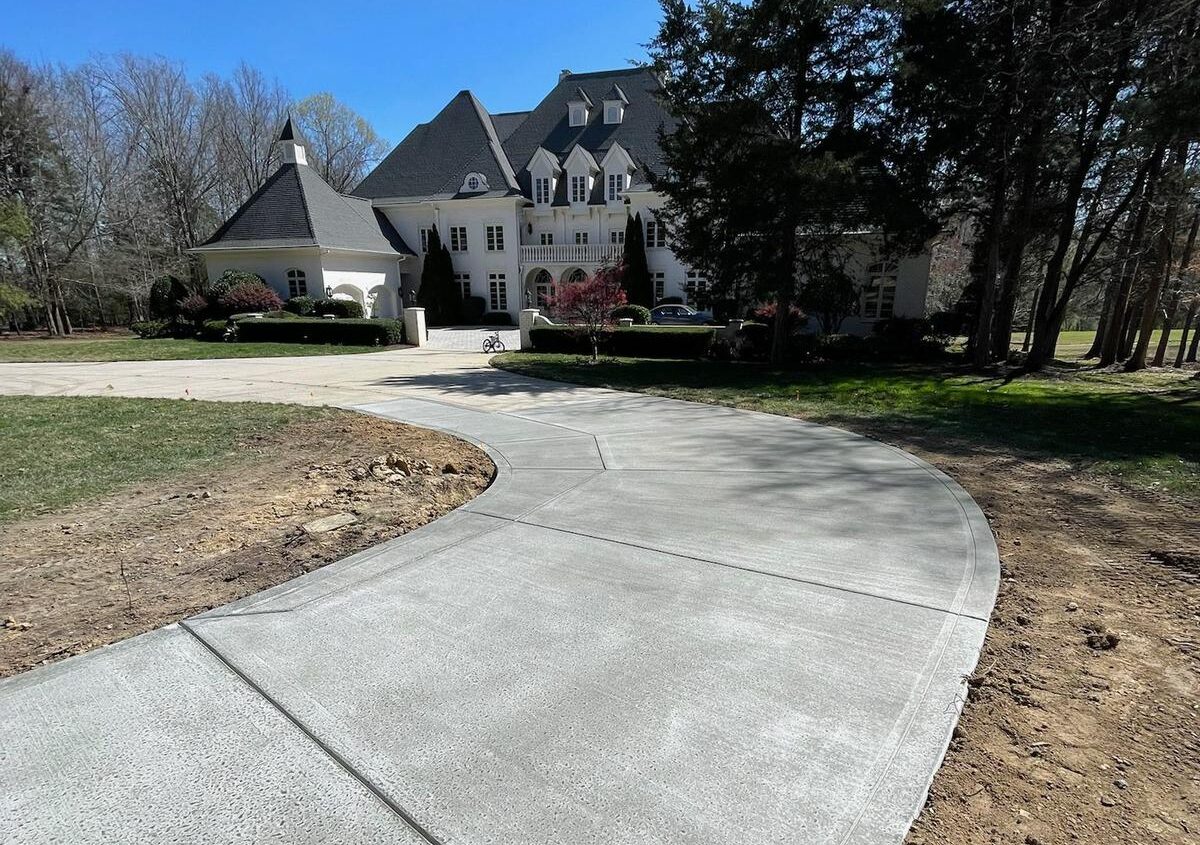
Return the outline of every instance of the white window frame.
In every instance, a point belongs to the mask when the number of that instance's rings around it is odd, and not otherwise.
[[[618,124],[622,122],[623,113],[623,106],[618,102],[605,104],[605,116],[604,120],[605,124]]]
[[[571,175],[569,178],[570,198],[570,202],[574,204],[582,203],[586,203],[588,194],[587,185],[588,176],[584,175]]]
[[[454,279],[460,288],[461,295],[464,300],[472,296],[471,285],[471,280],[470,273],[463,272],[461,273],[455,272]]]
[[[552,196],[551,177],[536,177],[534,180],[534,195],[535,204],[540,205],[546,205],[551,202]]]
[[[556,294],[556,288],[554,277],[546,271],[544,275],[534,279],[534,302],[536,307],[542,308],[548,306],[548,301],[553,299]]]
[[[490,311],[508,311],[507,296],[507,279],[505,271],[487,271]]]
[[[665,298],[665,272],[661,271],[651,272],[654,291],[654,301],[656,304]]]
[[[578,127],[586,125],[587,119],[587,112],[586,103],[570,104],[568,108],[569,114],[569,127]]]
[[[622,173],[609,173],[607,181],[607,197],[608,201],[617,201],[622,199],[624,190],[626,186],[625,182],[626,174]]]
[[[685,296],[688,305],[691,305],[700,298],[697,294],[706,296],[708,292],[708,281],[699,270],[687,270],[685,280]]]
[[[419,235],[420,249],[422,254],[427,254],[429,239],[432,231],[432,227],[421,227],[419,230]]]
[[[452,226],[449,228],[450,242],[450,252],[468,252],[467,226]]]
[[[588,245],[589,241],[589,232],[585,230],[578,230],[574,232],[574,243],[577,245]]]
[[[539,236],[539,244],[545,246],[554,244],[554,236],[552,232],[542,232]]]
[[[862,293],[861,315],[864,320],[880,320],[891,319],[895,314],[895,303],[898,273],[896,265],[880,263],[871,266],[868,270],[868,282]]]
[[[625,231],[622,229],[615,229],[610,231],[610,244],[623,246],[625,242]]]
[[[503,224],[487,224],[485,228],[486,238],[486,251],[491,252],[502,252],[505,250],[504,237],[504,228]]]
[[[662,248],[666,246],[665,229],[659,221],[651,219],[645,221],[646,248]]]
[[[290,298],[301,296],[307,296],[307,279],[305,270],[297,268],[288,268],[286,272],[289,294]]]

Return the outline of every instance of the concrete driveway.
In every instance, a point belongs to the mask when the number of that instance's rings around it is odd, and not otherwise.
[[[462,509],[401,538],[203,616],[0,683],[0,827],[13,842],[638,843],[900,843],[942,758],[985,632],[998,581],[997,552],[984,516],[947,476],[899,450],[845,432],[778,417],[614,392],[549,384],[487,369],[475,354],[412,350],[329,358],[0,366],[0,391],[12,393],[107,394],[330,403],[452,432],[484,445],[499,467],[493,487]]]

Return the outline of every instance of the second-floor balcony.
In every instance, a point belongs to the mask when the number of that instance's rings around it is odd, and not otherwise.
[[[622,255],[623,247],[618,244],[555,244],[551,245],[521,245],[520,250],[520,257],[522,265],[567,265],[571,264],[600,266],[606,264],[614,264],[619,261]]]

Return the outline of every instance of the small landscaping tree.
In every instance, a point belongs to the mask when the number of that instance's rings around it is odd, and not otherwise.
[[[176,320],[179,316],[179,304],[191,294],[181,280],[174,276],[168,275],[156,279],[151,285],[149,293],[149,305],[152,315],[161,319]]]
[[[461,292],[454,279],[453,266],[449,251],[441,241],[438,231],[435,227],[430,230],[417,296],[418,304],[426,310],[427,321],[432,325],[443,325],[457,321],[462,308]]]
[[[551,299],[550,305],[559,316],[574,326],[579,333],[585,337],[592,352],[592,361],[597,362],[599,355],[599,346],[605,332],[613,324],[613,311],[626,303],[626,294],[622,284],[623,266],[600,268],[592,278],[577,282],[570,282],[562,285],[558,295]]]
[[[645,248],[643,222],[640,213],[627,218],[622,263],[624,269],[622,282],[627,300],[630,304],[651,308],[655,305],[653,283],[648,266]]]

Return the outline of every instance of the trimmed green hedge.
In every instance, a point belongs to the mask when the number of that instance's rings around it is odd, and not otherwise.
[[[239,321],[237,336],[239,342],[268,342],[379,346],[404,343],[403,325],[399,321],[390,319],[317,319],[297,318],[276,320],[260,319],[247,319]]]
[[[626,357],[666,358],[702,358],[708,355],[715,337],[714,329],[706,327],[680,327],[635,326],[608,330],[600,348],[604,354]],[[531,329],[531,339],[536,350],[542,352],[590,354],[587,338],[576,326],[540,326]]]

